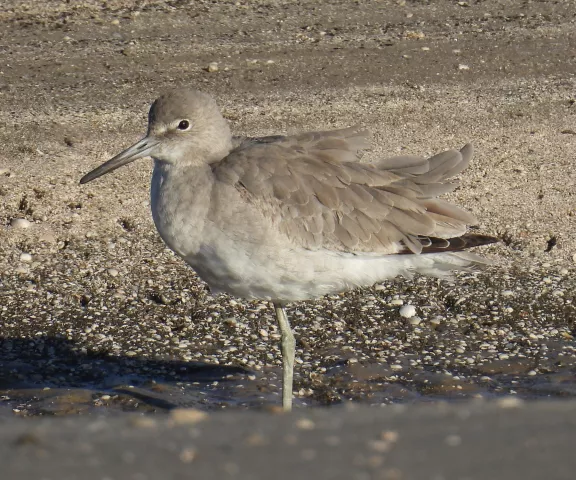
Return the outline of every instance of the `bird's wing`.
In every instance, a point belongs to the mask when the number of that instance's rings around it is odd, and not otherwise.
[[[472,155],[472,146],[466,145],[461,151],[449,150],[427,159],[413,156],[394,157],[374,163],[359,163],[355,161],[359,150],[368,146],[366,131],[354,127],[346,129],[326,132],[316,132],[287,137],[265,137],[261,139],[243,139],[225,159],[212,165],[216,180],[235,186],[249,203],[253,205],[296,245],[310,249],[323,248],[341,252],[414,253],[459,249],[466,247],[451,248],[449,239],[462,236],[466,231],[466,225],[475,223],[475,218],[469,213],[436,197],[455,188],[458,183],[445,181],[463,170],[468,164]]]
[[[235,149],[242,149],[251,147],[256,145],[269,144],[283,145],[288,148],[300,148],[306,150],[329,150],[325,152],[335,155],[335,160],[346,161],[353,161],[357,159],[361,150],[369,148],[370,144],[368,139],[369,132],[359,127],[350,127],[348,128],[330,131],[308,132],[292,136],[277,135],[261,137],[247,137],[237,136],[233,137],[233,145]]]

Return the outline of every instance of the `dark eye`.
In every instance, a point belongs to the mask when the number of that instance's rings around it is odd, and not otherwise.
[[[190,126],[190,122],[187,120],[181,120],[178,125],[177,128],[180,130],[187,130]]]

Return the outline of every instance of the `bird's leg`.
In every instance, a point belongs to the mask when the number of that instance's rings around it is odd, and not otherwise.
[[[278,303],[274,303],[275,311],[281,334],[281,346],[283,366],[283,386],[282,390],[283,406],[283,411],[290,411],[292,407],[293,385],[293,374],[295,354],[295,339],[288,320],[285,310],[282,305]]]

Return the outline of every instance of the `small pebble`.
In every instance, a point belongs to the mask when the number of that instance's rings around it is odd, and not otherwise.
[[[107,272],[110,276],[115,277],[119,275],[119,271],[118,270],[114,268],[111,268],[107,270]]]
[[[224,319],[224,323],[232,327],[234,327],[238,326],[239,322],[233,317],[229,317]]]
[[[436,316],[436,317],[430,320],[430,323],[434,325],[438,325],[442,322],[443,318],[444,317],[438,316]]]
[[[508,397],[505,397],[500,399],[496,401],[497,405],[501,408],[516,408],[520,407],[525,403],[522,399],[512,396]]]
[[[207,70],[210,74],[211,73],[217,72],[219,69],[218,63],[216,62],[212,62],[208,65]]]
[[[20,262],[25,263],[31,263],[33,259],[31,254],[27,253],[22,253],[20,256]]]
[[[399,438],[399,434],[397,431],[391,430],[386,430],[381,432],[380,438],[384,441],[391,443],[393,443],[397,442]]]
[[[459,64],[458,69],[461,70],[468,70],[471,68],[467,65],[463,64]]]
[[[40,241],[46,243],[52,244],[56,243],[56,237],[52,234],[48,232],[42,234],[39,238]]]
[[[400,315],[405,318],[410,318],[415,316],[416,314],[416,308],[412,305],[407,304],[401,307],[399,311]]]
[[[311,430],[315,428],[315,423],[311,420],[307,418],[301,418],[296,421],[296,427],[301,430]]]
[[[125,56],[129,57],[134,55],[136,53],[136,49],[132,46],[128,46],[120,51]]]
[[[31,222],[25,219],[21,218],[15,218],[11,220],[10,225],[15,228],[23,229],[27,229],[31,226]]]
[[[207,419],[209,415],[205,412],[192,408],[177,408],[170,411],[170,420],[172,424],[179,425],[189,425],[198,423]]]
[[[411,318],[410,317],[408,321],[410,325],[419,325],[422,321],[421,317],[415,316]]]

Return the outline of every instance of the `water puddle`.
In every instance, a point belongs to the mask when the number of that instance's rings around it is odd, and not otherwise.
[[[48,359],[39,356],[0,362],[0,416],[79,415],[118,415],[124,412],[159,413],[179,407],[191,407],[204,410],[272,408],[280,405],[279,387],[281,371],[279,367],[268,367],[260,371],[252,371],[239,367],[189,363],[176,360],[155,360],[115,357],[94,358],[69,353],[68,357],[52,356]],[[531,362],[524,358],[498,360],[452,372],[435,370],[433,366],[411,368],[409,355],[402,363],[393,365],[377,362],[358,362],[348,359],[337,360],[321,374],[312,374],[306,379],[296,374],[296,406],[327,406],[350,402],[372,405],[441,401],[454,401],[476,398],[492,398],[509,395],[525,399],[548,397],[571,397],[576,395],[576,379],[571,366],[563,367],[556,361],[554,370],[534,375]]]

